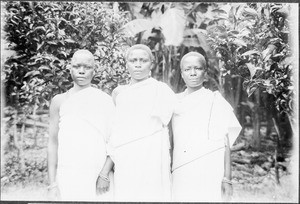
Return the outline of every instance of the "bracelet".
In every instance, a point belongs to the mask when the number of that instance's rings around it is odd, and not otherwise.
[[[110,181],[109,177],[106,176],[101,173],[99,173],[99,177],[108,182],[110,182]]]
[[[231,180],[230,180],[225,177],[222,179],[222,183],[227,183],[231,185],[233,184]]]
[[[55,182],[51,184],[46,188],[49,190],[54,189],[52,188],[58,187],[58,186],[57,182]]]

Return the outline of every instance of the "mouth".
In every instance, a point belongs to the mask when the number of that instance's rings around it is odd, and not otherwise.
[[[80,80],[85,80],[85,77],[78,77],[75,79]]]
[[[197,82],[199,80],[197,79],[189,79],[190,81]]]

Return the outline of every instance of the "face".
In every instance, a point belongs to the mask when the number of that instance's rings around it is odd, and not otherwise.
[[[89,86],[91,83],[91,79],[92,81],[95,72],[94,71],[94,61],[91,57],[90,55],[84,54],[79,54],[73,57],[71,65],[72,65],[71,70],[70,68],[72,78],[74,81],[74,83],[81,87]]]
[[[131,79],[133,83],[137,82],[142,81],[148,78],[149,78],[149,74],[151,70],[152,63],[149,54],[144,50],[140,49],[137,49],[133,50],[129,53],[127,61],[127,68],[131,76]]]
[[[181,75],[185,83],[188,88],[194,88],[201,87],[203,83],[205,76],[205,67],[204,63],[201,62],[197,56],[189,56],[184,59],[181,70]]]

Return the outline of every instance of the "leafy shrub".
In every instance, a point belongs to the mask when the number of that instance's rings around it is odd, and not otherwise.
[[[1,176],[8,178],[2,185],[15,185],[20,184],[25,185],[31,183],[35,183],[45,184],[47,180],[47,166],[46,149],[45,148],[38,150],[29,150],[25,151],[23,156],[24,160],[24,166],[22,166],[21,158],[16,150],[12,151],[6,153],[3,158],[5,161],[3,170]]]
[[[72,55],[78,49],[88,49],[95,55],[97,62],[97,73],[93,81],[96,86],[110,93],[115,86],[119,83],[124,83],[128,78],[124,64],[123,52],[124,48],[123,38],[121,33],[116,32],[123,24],[127,22],[126,16],[126,12],[117,12],[112,3],[90,2],[5,2],[6,13],[4,29],[6,33],[5,37],[9,44],[9,49],[16,51],[16,55],[8,59],[5,63],[4,70],[5,78],[4,83],[5,87],[7,104],[15,106],[22,106],[25,104],[36,104],[41,107],[48,107],[50,99],[55,95],[65,91],[72,86],[70,75],[67,66]]]

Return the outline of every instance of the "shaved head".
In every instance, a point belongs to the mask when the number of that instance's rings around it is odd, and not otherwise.
[[[94,66],[95,62],[95,60],[93,55],[90,51],[83,49],[79,49],[81,50],[78,50],[74,53],[72,58],[71,62],[73,65],[75,61],[81,60],[88,61]]]
[[[182,57],[182,58],[180,62],[180,66],[182,70],[182,68],[184,63],[187,58],[191,56],[196,57],[197,57],[202,65],[206,68],[206,62],[205,57],[201,54],[197,52],[190,52],[186,54]]]
[[[127,60],[129,56],[129,55],[133,50],[137,50],[138,49],[143,50],[148,54],[151,61],[151,62],[154,61],[154,57],[152,53],[150,48],[147,46],[143,44],[138,44],[134,45],[127,50],[126,54],[125,58],[126,57]]]

